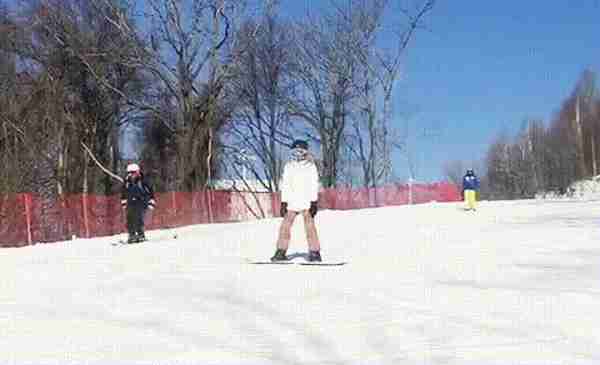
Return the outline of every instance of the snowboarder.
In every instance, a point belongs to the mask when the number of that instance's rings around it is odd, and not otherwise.
[[[144,181],[144,176],[138,164],[132,163],[127,166],[127,175],[122,186],[121,199],[121,204],[126,213],[128,236],[127,243],[133,243],[145,241],[144,226],[144,216],[146,209],[154,209],[156,203],[154,197],[153,190],[149,184]]]
[[[295,140],[292,145],[291,159],[285,164],[281,184],[281,202],[280,213],[283,218],[279,231],[276,252],[270,261],[282,261],[288,259],[286,255],[291,236],[291,229],[297,215],[301,214],[304,220],[306,237],[309,245],[308,262],[321,262],[320,245],[314,218],[318,210],[318,201],[319,179],[317,168],[313,156],[309,153],[307,140]]]
[[[476,210],[476,194],[479,189],[480,184],[478,177],[474,173],[473,169],[468,169],[463,179],[463,194],[464,200],[466,204],[466,209],[474,211]]]

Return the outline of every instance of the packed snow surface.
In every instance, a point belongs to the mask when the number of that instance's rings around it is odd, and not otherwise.
[[[0,364],[441,364],[546,364],[600,364],[600,203],[575,200],[546,201],[524,200],[507,202],[482,202],[477,212],[464,211],[461,203],[439,203],[349,211],[320,211],[316,218],[325,261],[348,261],[346,266],[318,267],[295,265],[251,265],[247,261],[266,260],[272,255],[280,219],[228,224],[203,225],[148,232],[149,242],[135,245],[112,246],[120,237],[106,237],[0,250]],[[289,254],[306,252],[302,219],[297,219]]]

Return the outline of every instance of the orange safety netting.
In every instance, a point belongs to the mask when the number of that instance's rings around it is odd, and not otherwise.
[[[77,237],[87,238],[117,234],[125,231],[125,216],[120,204],[119,195],[106,196],[85,194],[74,194],[57,199],[48,199],[36,194],[23,193],[0,196],[0,247],[17,247],[40,243],[61,241]],[[197,192],[168,192],[156,194],[157,208],[146,215],[146,230],[177,227],[198,224],[233,222],[279,216],[280,193],[257,193],[208,190]],[[461,200],[461,192],[455,185],[447,183],[397,185],[374,188],[350,189],[324,189],[319,194],[319,209],[333,209],[340,210],[423,203],[432,201],[445,202]]]

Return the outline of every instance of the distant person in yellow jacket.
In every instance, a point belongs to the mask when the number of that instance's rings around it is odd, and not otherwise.
[[[474,173],[473,169],[468,169],[463,179],[463,195],[467,210],[476,211],[476,196],[478,189],[479,191],[480,183],[478,177]]]

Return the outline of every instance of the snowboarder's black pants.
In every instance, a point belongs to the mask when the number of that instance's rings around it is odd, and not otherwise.
[[[127,206],[127,227],[129,235],[142,234],[144,233],[144,220],[145,206],[142,204],[132,204]]]

